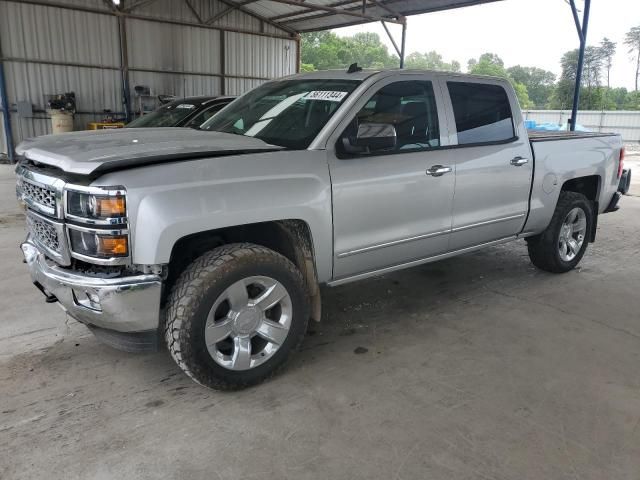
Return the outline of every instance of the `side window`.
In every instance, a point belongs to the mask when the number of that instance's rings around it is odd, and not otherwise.
[[[396,132],[396,145],[385,152],[423,150],[440,146],[440,135],[436,103],[432,83],[428,81],[401,81],[387,85],[376,92],[361,110],[357,113],[355,118],[342,136],[354,145],[359,124],[380,124],[393,125]]]
[[[448,88],[452,103],[456,125],[459,145],[504,141],[515,137],[514,125],[509,100],[503,86],[476,83],[454,82],[447,82]]]
[[[192,128],[197,128],[205,122],[226,105],[224,104],[220,104],[212,107],[199,113],[184,126]]]

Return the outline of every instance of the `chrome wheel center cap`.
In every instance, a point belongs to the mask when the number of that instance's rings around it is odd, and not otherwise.
[[[234,320],[234,329],[237,334],[246,335],[255,331],[259,326],[261,319],[260,310],[254,307],[248,307],[237,314]]]

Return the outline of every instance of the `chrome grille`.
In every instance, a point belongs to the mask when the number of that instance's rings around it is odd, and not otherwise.
[[[29,231],[36,241],[44,247],[51,251],[60,254],[61,252],[61,240],[57,230],[54,225],[46,221],[32,215],[27,215],[27,222]]]
[[[22,191],[26,201],[34,203],[51,209],[55,212],[56,206],[56,194],[55,190],[32,183],[25,179],[22,179]]]

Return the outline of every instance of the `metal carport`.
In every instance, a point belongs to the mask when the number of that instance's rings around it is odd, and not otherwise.
[[[228,93],[229,80],[236,80],[235,91],[252,87],[256,83],[287,72],[281,69],[270,67],[264,68],[256,74],[252,65],[244,65],[229,72],[229,48],[226,44],[232,39],[236,43],[230,48],[246,49],[241,55],[248,55],[247,41],[229,36],[238,35],[260,42],[260,38],[295,42],[296,55],[295,68],[299,67],[300,48],[299,33],[322,30],[373,22],[382,22],[400,58],[400,68],[404,65],[406,29],[408,16],[489,3],[502,0],[125,0],[116,3],[111,0],[93,0],[86,2],[75,0],[0,0],[0,8],[10,4],[17,4],[110,17],[115,29],[111,39],[115,52],[110,52],[115,58],[108,64],[72,61],[56,58],[39,58],[7,56],[0,41],[0,107],[2,111],[2,123],[9,159],[13,161],[13,142],[11,114],[15,112],[8,93],[5,65],[14,64],[88,69],[111,72],[119,74],[121,108],[127,117],[130,111],[131,77],[135,75],[176,75],[196,78],[215,77],[219,83],[215,93]],[[145,65],[132,65],[128,34],[135,32],[130,25],[134,22],[219,32],[218,43],[219,49],[214,65],[206,65],[200,70],[161,68]],[[590,7],[590,0],[584,0],[585,5],[581,21],[575,0],[569,0],[580,42],[580,52],[570,129],[574,129],[580,91],[580,86]],[[387,23],[402,25],[401,43],[396,42],[387,27]]]

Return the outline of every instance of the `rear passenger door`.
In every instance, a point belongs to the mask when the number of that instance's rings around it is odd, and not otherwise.
[[[505,89],[501,81],[483,80],[465,78],[460,80],[447,79],[445,101],[449,102],[453,116],[450,120],[452,154],[456,169],[456,182],[453,206],[453,220],[450,244],[450,250],[456,250],[513,236],[522,230],[527,215],[533,165],[531,152],[516,99],[511,89]]]

